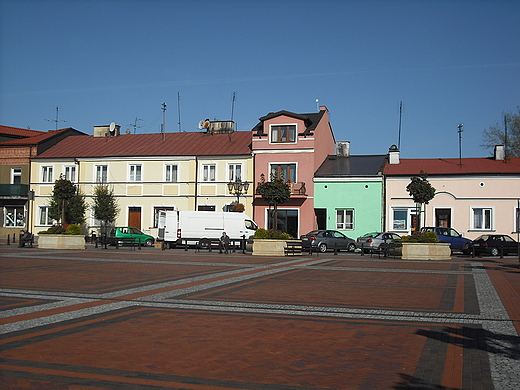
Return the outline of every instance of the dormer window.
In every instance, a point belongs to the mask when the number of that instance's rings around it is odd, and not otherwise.
[[[277,143],[296,142],[296,125],[271,125],[271,143]]]

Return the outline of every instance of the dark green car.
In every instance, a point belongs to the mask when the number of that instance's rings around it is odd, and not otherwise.
[[[123,238],[128,239],[133,238],[133,241],[129,240],[124,240],[127,242],[139,244],[144,245],[150,247],[154,245],[154,237],[143,233],[141,230],[135,227],[116,227],[111,229],[109,236],[111,238]]]

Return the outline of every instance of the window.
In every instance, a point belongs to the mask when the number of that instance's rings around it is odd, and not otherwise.
[[[107,183],[108,181],[108,166],[106,165],[97,165],[96,168],[96,182],[99,183]]]
[[[168,182],[177,182],[178,180],[178,165],[172,164],[169,164],[165,165],[165,181]]]
[[[7,206],[4,210],[5,219],[4,220],[4,227],[21,227],[25,226],[25,210],[23,206]]]
[[[228,167],[228,171],[229,181],[242,180],[242,164],[229,164]]]
[[[43,166],[42,169],[42,182],[45,183],[52,183],[53,181],[53,167],[51,166]]]
[[[49,206],[40,206],[39,209],[39,225],[47,226],[51,226],[53,224],[53,220],[49,215]]]
[[[76,166],[65,166],[64,169],[64,173],[63,175],[65,179],[71,181],[71,182],[75,182],[76,180]]]
[[[408,210],[406,209],[394,209],[393,212],[393,230],[407,230],[408,228],[407,224],[408,216]]]
[[[336,225],[336,229],[341,230],[353,230],[354,228],[354,210],[352,209],[339,209],[337,210],[336,211],[336,218],[337,216]]]
[[[472,208],[473,218],[473,229],[478,230],[492,230],[492,209],[488,208]]]
[[[271,128],[271,143],[296,142],[296,125],[272,125]]]
[[[216,206],[214,205],[199,205],[198,207],[198,211],[214,211],[216,210]]]
[[[22,172],[22,168],[12,168],[11,171],[11,184],[21,184]]]
[[[296,182],[296,164],[271,164],[271,172],[272,176],[284,182]]]
[[[216,179],[216,166],[214,165],[203,165],[203,178],[202,180],[206,182],[211,181],[215,181]]]
[[[130,170],[129,175],[129,181],[134,182],[140,182],[141,180],[141,174],[142,166],[140,165],[133,164],[129,166]]]
[[[174,209],[174,207],[154,207],[154,226],[152,227],[157,228],[158,226],[159,212],[162,211],[173,211]]]
[[[515,232],[520,232],[520,208],[516,208],[516,228]]]

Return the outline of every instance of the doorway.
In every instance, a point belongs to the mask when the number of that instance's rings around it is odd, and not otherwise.
[[[128,212],[128,226],[135,227],[139,229],[141,229],[141,216],[142,212],[141,211],[141,207],[129,207]]]
[[[282,210],[278,209],[277,212],[277,230],[287,233],[293,237],[298,238],[298,210]],[[268,223],[269,229],[274,229],[274,221],[273,214],[274,210],[268,210],[269,215],[269,219]]]
[[[447,227],[445,228],[451,227],[451,209],[445,209],[437,208],[439,209],[435,209],[435,226],[438,227]]]

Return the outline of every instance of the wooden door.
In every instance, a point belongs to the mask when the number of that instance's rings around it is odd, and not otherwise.
[[[128,217],[128,226],[135,227],[141,229],[141,207],[131,207],[129,208]]]

